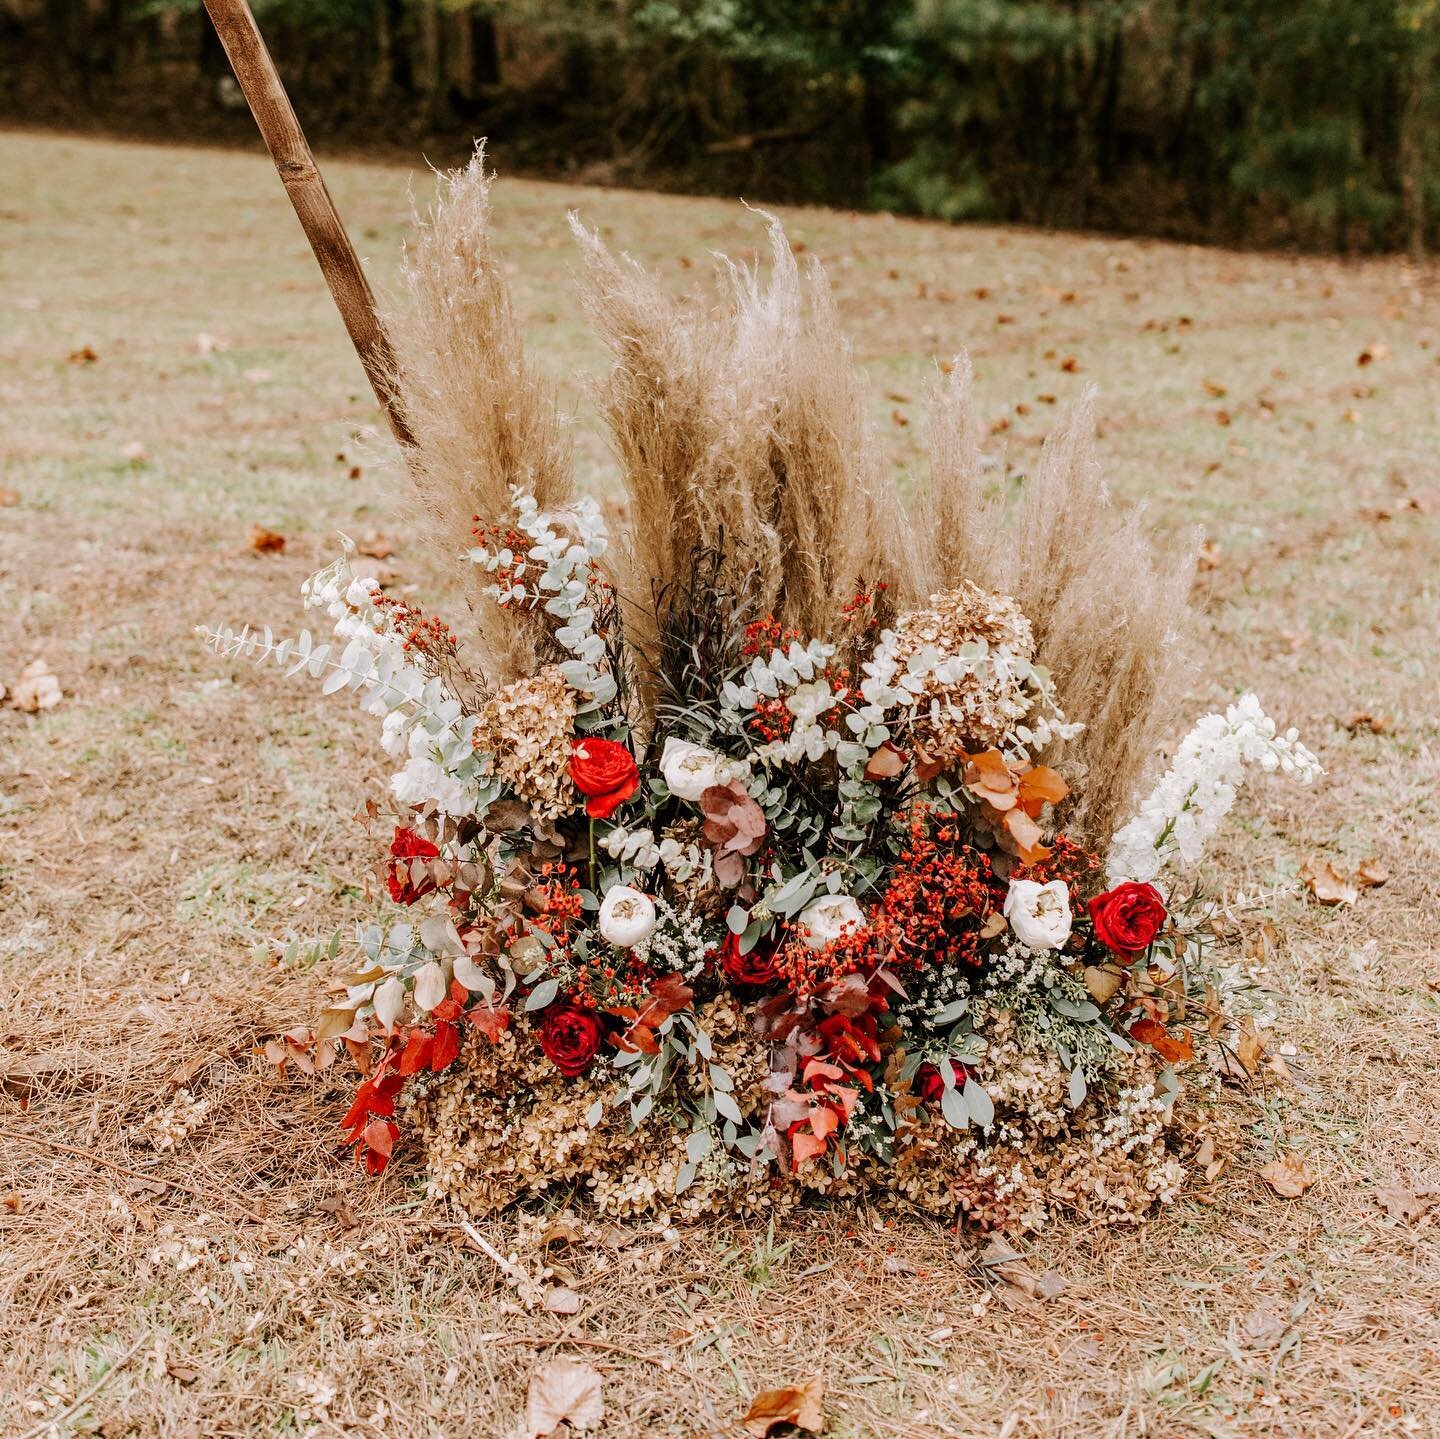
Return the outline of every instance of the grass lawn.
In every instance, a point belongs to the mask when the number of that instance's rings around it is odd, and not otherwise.
[[[597,1224],[591,1245],[539,1254],[508,1217],[481,1228],[490,1245],[565,1274],[584,1302],[573,1318],[527,1311],[492,1261],[402,1164],[377,1184],[334,1148],[348,1074],[280,1078],[253,1056],[258,1041],[312,1017],[323,976],[251,959],[263,935],[320,936],[364,913],[369,844],[352,817],[387,772],[369,722],[306,684],[217,662],[192,636],[202,620],[296,625],[299,581],[331,555],[336,530],[389,542],[395,580],[444,601],[364,379],[268,160],[249,155],[0,133],[0,685],[43,658],[65,688],[62,703],[37,717],[0,707],[0,1431],[38,1435],[62,1411],[67,1432],[180,1436],[286,1433],[495,1437],[516,1432],[530,1373],[552,1353],[577,1354],[604,1374],[608,1436],[733,1435],[753,1391],[823,1374],[830,1436],[1287,1436],[1344,1439],[1440,1433],[1440,1202],[1440,994],[1436,632],[1440,627],[1440,340],[1434,288],[1400,262],[1339,263],[805,210],[786,213],[792,239],[825,259],[896,464],[919,463],[921,391],[935,359],[969,346],[996,445],[1023,469],[1059,409],[1091,380],[1102,385],[1103,453],[1114,488],[1166,529],[1199,525],[1208,541],[1195,583],[1203,643],[1190,694],[1196,714],[1247,686],[1318,751],[1330,776],[1309,791],[1257,785],[1228,831],[1227,875],[1253,902],[1237,953],[1272,990],[1283,1066],[1233,1102],[1247,1139],[1180,1201],[1137,1230],[1062,1226],[1023,1248],[1067,1281],[1058,1297],[1035,1300],[984,1270],[981,1240],[896,1211],[812,1208],[782,1226]],[[707,279],[711,250],[753,255],[763,223],[737,204],[501,180],[495,220],[537,356],[560,374],[601,369],[573,295],[569,208],[685,289]],[[327,165],[336,200],[381,289],[393,280],[412,186],[430,185],[417,166]],[[1310,857],[1383,863],[1389,882],[1334,910],[1308,899],[1296,871]],[[569,383],[586,481],[603,493],[612,471],[581,388]],[[1257,1173],[1277,1153],[1303,1156],[1319,1177],[1303,1199],[1280,1199]],[[253,524],[284,535],[283,553],[252,550]]]

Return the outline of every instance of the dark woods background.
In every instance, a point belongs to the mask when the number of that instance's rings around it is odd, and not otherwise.
[[[475,133],[493,136],[492,155],[507,169],[622,183],[901,211],[949,219],[988,218],[1236,243],[1425,250],[1440,242],[1440,0],[587,0],[251,0],[312,139],[373,149],[421,144],[434,162],[461,159]],[[206,139],[253,139],[249,118],[197,0],[0,0],[0,114],[11,120]]]

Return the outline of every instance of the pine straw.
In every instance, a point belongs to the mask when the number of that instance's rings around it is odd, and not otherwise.
[[[1440,1264],[1433,1216],[1412,1227],[1385,1214],[1376,1188],[1440,1184],[1434,936],[1438,928],[1433,695],[1419,682],[1440,615],[1416,580],[1440,559],[1436,517],[1398,505],[1432,453],[1434,367],[1408,322],[1385,320],[1400,276],[1097,241],[1010,235],[1005,265],[1028,284],[1081,289],[1093,364],[1120,376],[1141,336],[1130,292],[1154,293],[1157,314],[1189,313],[1215,350],[1297,375],[1281,404],[1318,423],[1305,460],[1279,449],[1198,480],[1216,445],[1213,418],[1177,416],[1131,375],[1106,447],[1171,516],[1195,492],[1223,542],[1220,568],[1203,578],[1208,638],[1191,709],[1243,677],[1319,748],[1332,776],[1315,791],[1257,788],[1232,835],[1226,868],[1251,891],[1282,881],[1273,909],[1281,944],[1266,963],[1302,1082],[1236,1101],[1255,1127],[1218,1182],[1136,1232],[1059,1231],[1027,1249],[1027,1262],[1069,1281],[1057,1299],[1032,1307],[979,1267],[973,1240],[920,1220],[868,1211],[810,1211],[766,1276],[764,1226],[701,1225],[670,1250],[649,1226],[605,1228],[572,1264],[585,1307],[573,1321],[511,1311],[512,1293],[403,1170],[376,1186],[332,1148],[344,1079],[277,1081],[248,1057],[256,1041],[311,1011],[317,977],[254,966],[248,942],[287,925],[315,935],[366,910],[354,891],[371,849],[349,817],[384,777],[368,724],[304,686],[216,665],[190,645],[188,625],[213,613],[285,624],[300,579],[329,555],[328,527],[359,504],[349,483],[317,472],[307,450],[355,386],[323,294],[267,361],[308,381],[282,446],[258,426],[275,423],[273,399],[206,410],[214,379],[176,362],[213,318],[213,294],[176,292],[170,267],[144,273],[152,218],[199,254],[202,228],[221,261],[287,253],[295,239],[264,158],[206,156],[224,222],[186,210],[180,154],[65,142],[63,162],[109,216],[162,187],[138,237],[116,222],[115,258],[156,337],[128,368],[127,405],[108,409],[106,362],[125,334],[97,336],[102,363],[55,377],[55,316],[19,312],[7,481],[24,495],[0,525],[0,566],[20,604],[0,611],[0,655],[44,653],[67,686],[66,703],[39,722],[0,710],[0,1062],[41,1067],[28,1109],[0,1095],[0,1430],[17,1434],[78,1396],[142,1335],[146,1346],[77,1417],[76,1431],[166,1436],[275,1433],[319,1377],[336,1385],[321,1434],[512,1434],[531,1371],[552,1353],[574,1354],[603,1370],[612,1436],[731,1435],[753,1389],[824,1373],[831,1439],[1135,1439],[1147,1435],[1395,1439],[1432,1433]],[[880,312],[883,269],[846,312],[877,348],[932,321],[909,273],[940,261],[963,277],[973,233],[810,217],[810,244],[869,245],[905,274],[904,297]],[[75,294],[99,313],[115,274],[91,276],[70,225],[41,229],[60,141],[7,141],[35,228],[15,252],[36,295]],[[236,445],[261,443],[281,452],[288,484],[323,514],[276,559],[241,550],[256,499],[235,500]],[[1279,867],[1322,846],[1345,864],[1376,852],[1394,877],[1352,911],[1323,911],[1293,896]],[[173,1068],[215,1054],[192,1084],[214,1107],[178,1153],[154,1155],[135,1132],[145,1113],[169,1102]],[[1368,411],[1371,450],[1337,416],[1353,399],[1353,357],[1383,326],[1395,356]],[[698,207],[627,196],[588,200],[599,218],[692,234]],[[168,1238],[203,1234],[254,1261],[243,1279],[211,1259],[186,1272],[147,1257]],[[1320,1177],[1304,1200],[1279,1201],[1255,1175],[1275,1151],[1303,1153]],[[92,477],[139,428],[154,452],[180,455],[162,486],[148,470],[123,470],[99,490]],[[1008,299],[1024,319],[990,347],[990,367],[1055,343],[1026,303]],[[160,1194],[18,1134],[54,1141],[187,1186]],[[403,575],[440,600],[435,573],[413,560],[425,526],[393,524]],[[1168,358],[1165,384],[1197,394],[1218,361],[1206,351]],[[368,1256],[360,1274],[320,1276],[305,1254],[325,1247]],[[358,222],[389,209],[394,175],[366,171],[369,203],[345,205]],[[1287,278],[1295,342],[1265,331]],[[1299,1337],[1265,1348],[1267,1310]],[[1392,721],[1380,735],[1344,723],[1360,710]],[[512,186],[548,216],[565,196]],[[335,1198],[354,1207],[354,1229],[320,1206]],[[514,1227],[503,1221],[482,1232],[505,1253]],[[273,293],[255,300],[254,324],[273,323]],[[1174,290],[1180,272],[1204,280],[1199,294]],[[623,1259],[595,1270],[618,1231]]]

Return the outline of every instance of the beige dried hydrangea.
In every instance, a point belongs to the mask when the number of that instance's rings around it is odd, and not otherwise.
[[[476,748],[494,755],[496,773],[530,806],[537,821],[551,821],[573,810],[578,799],[569,775],[569,765],[576,699],[558,667],[549,665],[532,676],[511,683],[485,703],[478,717],[473,737]]]
[[[937,658],[958,657],[970,646],[974,659],[957,679],[928,673],[911,724],[912,739],[931,759],[946,760],[1001,744],[1035,704],[1036,695],[1028,677],[1036,646],[1030,623],[1013,600],[968,583],[955,590],[931,596],[929,608],[906,613],[897,621],[892,652],[902,672],[928,650]]]
[[[432,1194],[451,1198],[476,1216],[573,1188],[584,1191],[595,1212],[616,1218],[659,1217],[668,1222],[716,1213],[747,1215],[792,1208],[810,1192],[838,1198],[882,1197],[887,1193],[938,1216],[963,1215],[981,1228],[1018,1233],[1041,1228],[1063,1211],[1109,1222],[1132,1222],[1177,1193],[1184,1173],[1167,1142],[1167,1114],[1155,1092],[1156,1066],[1141,1055],[1101,1106],[1069,1107],[1067,1071],[1053,1054],[1024,1046],[1020,1030],[999,1021],[979,1076],[997,1103],[997,1125],[987,1132],[954,1129],[933,1113],[897,1132],[893,1165],[853,1149],[845,1170],[833,1174],[828,1155],[805,1163],[795,1175],[773,1166],[755,1170],[715,1145],[684,1194],[674,1194],[688,1127],[671,1126],[659,1112],[632,1134],[613,1112],[592,1131],[585,1112],[615,1084],[608,1066],[597,1065],[586,1077],[566,1079],[548,1063],[524,1020],[492,1042],[475,1032],[465,1037],[458,1066],[415,1087],[404,1118],[406,1131],[420,1139]],[[715,1060],[734,1076],[736,1101],[747,1117],[759,1120],[772,1097],[765,1087],[769,1052],[728,995],[702,1005],[696,1017],[712,1039]]]

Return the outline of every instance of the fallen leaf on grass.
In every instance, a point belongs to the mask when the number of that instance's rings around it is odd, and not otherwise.
[[[1206,393],[1213,398],[1217,399],[1224,398],[1228,392],[1228,386],[1212,380],[1205,380],[1202,385]]]
[[[19,491],[8,488],[0,488],[0,507],[16,506],[20,504],[22,497]]]
[[[1213,1183],[1224,1171],[1228,1162],[1228,1157],[1218,1153],[1214,1138],[1208,1135],[1203,1141],[1193,1160],[1194,1165],[1201,1170],[1207,1183]]]
[[[1002,1238],[993,1237],[979,1259],[984,1269],[1005,1281],[1012,1288],[1028,1298],[1053,1299],[1067,1287],[1065,1278],[1053,1270],[1046,1270],[1037,1274],[1024,1260],[1021,1254]]]
[[[0,1200],[0,1204],[8,1213],[17,1214],[21,1212],[22,1204],[21,1198],[18,1192],[12,1191],[5,1194]]]
[[[563,1422],[576,1432],[597,1428],[604,1416],[601,1376],[590,1365],[568,1358],[557,1358],[532,1375],[528,1390],[524,1433],[525,1439],[540,1439],[553,1433]]]
[[[262,553],[276,553],[283,552],[286,542],[284,535],[255,523],[250,528],[248,536],[248,545],[251,550]]]
[[[1356,884],[1344,876],[1330,859],[1312,857],[1303,862],[1298,875],[1318,902],[1327,906],[1352,905],[1357,902],[1359,894]]]
[[[390,539],[378,534],[371,534],[357,544],[357,551],[360,555],[370,557],[377,560],[384,560],[390,557],[395,551],[395,545]]]
[[[83,365],[97,363],[99,356],[92,346],[87,344],[69,353],[67,359],[70,364]]]
[[[1383,342],[1374,342],[1363,349],[1357,357],[1356,364],[1361,367],[1367,366],[1373,363],[1388,359],[1391,353],[1389,347]]]
[[[1390,878],[1389,868],[1376,858],[1368,858],[1361,861],[1356,870],[1356,881],[1361,887],[1372,888],[1383,886]]]
[[[193,1383],[200,1377],[200,1370],[195,1367],[167,1359],[166,1364],[166,1374],[183,1384],[188,1385]]]
[[[1376,1197],[1391,1217],[1404,1223],[1411,1224],[1424,1216],[1435,1203],[1437,1197],[1434,1191],[1417,1192],[1398,1185],[1376,1187]]]
[[[581,1297],[575,1290],[561,1286],[546,1290],[543,1306],[551,1313],[564,1316],[570,1316],[579,1312],[582,1302]]]
[[[1279,1196],[1289,1199],[1299,1198],[1315,1183],[1317,1176],[1312,1167],[1305,1161],[1293,1155],[1276,1158],[1259,1170],[1259,1174]]]
[[[785,1387],[761,1391],[755,1395],[742,1421],[746,1433],[758,1439],[765,1439],[778,1426],[787,1424],[811,1433],[821,1433],[824,1423],[823,1412],[824,1380],[817,1377],[798,1387]]]
[[[11,704],[17,709],[27,713],[35,713],[53,708],[58,705],[62,697],[62,691],[58,680],[43,659],[36,659],[24,668],[11,696]]]
[[[1285,1319],[1273,1309],[1263,1306],[1251,1311],[1239,1325],[1240,1338],[1246,1348],[1256,1352],[1264,1352],[1275,1349],[1288,1332],[1289,1326]]]
[[[342,1230],[357,1228],[359,1221],[346,1195],[334,1195],[321,1200],[316,1205],[317,1211],[330,1214]]]
[[[1346,727],[1355,733],[1364,730],[1377,735],[1389,733],[1393,728],[1393,723],[1389,718],[1382,715],[1375,715],[1368,712],[1355,712],[1346,722]]]

